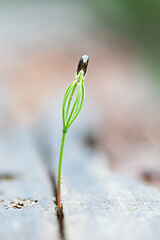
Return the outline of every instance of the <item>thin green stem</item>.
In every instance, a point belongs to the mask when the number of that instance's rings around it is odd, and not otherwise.
[[[63,129],[65,126],[66,118],[65,109],[68,97],[73,87],[76,83],[78,81],[74,80],[69,86],[66,91],[64,96],[62,108],[62,113],[63,125]]]
[[[62,210],[63,207],[61,201],[61,179],[62,165],[64,149],[66,134],[70,126],[76,118],[80,112],[84,101],[85,94],[84,83],[84,79],[86,72],[88,64],[89,58],[87,55],[83,55],[79,62],[77,70],[75,77],[75,80],[70,84],[65,93],[62,106],[63,129],[63,130],[61,143],[59,161],[58,172],[58,184],[57,188],[58,208],[59,218],[63,217]],[[79,82],[79,86],[76,98],[72,107],[71,109],[71,104],[73,97],[75,91],[78,84]]]
[[[70,121],[71,119],[77,104],[79,104],[78,101],[78,95],[73,106],[69,117],[67,121],[67,124],[66,124],[68,128],[70,125]]]
[[[59,159],[58,174],[58,209],[60,213],[62,207],[61,200],[61,180],[62,164],[63,158],[64,148],[66,136],[67,130],[65,129],[63,129],[61,144],[60,153]]]
[[[75,91],[77,85],[77,81],[73,88],[68,102],[66,113],[66,120],[68,116],[69,109],[73,95]]]
[[[83,82],[82,84],[82,96],[80,105],[75,112],[75,113],[72,118],[69,124],[68,123],[68,128],[69,128],[75,119],[76,119],[80,112],[83,105],[84,100],[85,96],[85,90]]]
[[[75,115],[79,108],[81,96],[81,90],[82,92],[81,87],[81,82],[79,82],[79,87],[76,100],[75,101],[75,108],[73,110],[72,115],[69,122],[68,123],[69,127],[71,122],[72,122]]]
[[[79,86],[77,96],[77,103],[78,103],[75,109],[74,113],[75,115],[79,107],[81,97],[82,89],[82,84],[83,83],[79,82]],[[73,114],[72,118],[74,116]]]

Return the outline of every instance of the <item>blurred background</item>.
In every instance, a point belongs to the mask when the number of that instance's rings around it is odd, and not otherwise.
[[[6,0],[0,2],[0,109],[1,117],[0,122],[1,134],[19,126],[31,126],[39,123],[46,113],[49,119],[49,113],[55,111],[55,118],[61,120],[61,106],[64,93],[68,85],[73,81],[78,62],[83,54],[89,54],[90,60],[85,82],[86,94],[84,112],[90,116],[87,123],[89,127],[86,142],[90,147],[103,149],[108,159],[108,163],[111,169],[132,179],[145,181],[160,188],[160,115],[159,111],[160,99],[159,69],[160,51],[160,33],[159,29],[160,21],[160,0],[129,0],[109,0],[55,1],[40,1]],[[82,120],[75,124],[85,124],[85,113]],[[59,109],[57,114],[55,109]]]

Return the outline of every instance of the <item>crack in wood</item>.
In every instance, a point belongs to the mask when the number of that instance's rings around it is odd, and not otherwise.
[[[53,157],[52,156],[49,142],[45,141],[44,140],[44,136],[43,134],[43,138],[41,134],[34,134],[34,141],[38,151],[44,167],[45,168],[51,184],[52,188],[52,192],[55,199],[54,203],[55,205],[55,210],[57,217],[59,228],[60,236],[61,240],[66,240],[65,229],[64,223],[64,219],[63,206],[61,212],[58,211],[58,207],[57,192],[57,188],[55,176],[51,170],[51,162],[53,161]],[[47,136],[45,136],[45,139],[47,139]]]
[[[16,179],[20,176],[17,174],[3,173],[2,173],[0,173],[0,181],[11,181]]]

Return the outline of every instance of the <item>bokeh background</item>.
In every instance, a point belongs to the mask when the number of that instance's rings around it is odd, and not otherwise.
[[[86,92],[85,106],[83,111],[92,117],[88,121],[88,137],[85,142],[91,147],[102,149],[106,154],[109,167],[113,170],[130,178],[146,182],[160,187],[160,115],[159,111],[160,99],[159,69],[160,45],[160,33],[159,29],[160,21],[160,0],[108,0],[56,1],[26,1],[6,0],[0,2],[0,119],[1,133],[6,132],[18,126],[34,125],[40,123],[46,112],[48,113],[54,108],[59,110],[57,118],[61,121],[61,106],[64,92],[69,84],[73,80],[79,59],[83,54],[89,54],[90,60],[85,82]]]

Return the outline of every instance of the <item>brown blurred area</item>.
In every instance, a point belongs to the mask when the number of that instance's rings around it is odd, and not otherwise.
[[[146,181],[160,187],[160,132],[159,128],[160,124],[159,103],[158,94],[156,93],[154,84],[150,80],[153,76],[148,66],[144,56],[138,47],[131,43],[110,32],[107,35],[102,32],[97,30],[93,20],[94,18],[84,6],[78,3],[74,4],[69,2],[57,3],[59,2],[49,2],[35,3],[18,2],[14,3],[1,4],[0,13],[0,94],[1,130],[4,131],[17,125],[24,125],[33,123],[48,104],[57,104],[61,109],[61,102],[57,103],[58,96],[63,96],[65,89],[73,79],[79,58],[84,54],[88,54],[91,57],[85,82],[86,90],[86,106],[88,100],[91,104],[94,111],[96,122],[96,135],[93,134],[97,145],[104,149],[110,165],[113,170],[125,175],[129,178]]]

